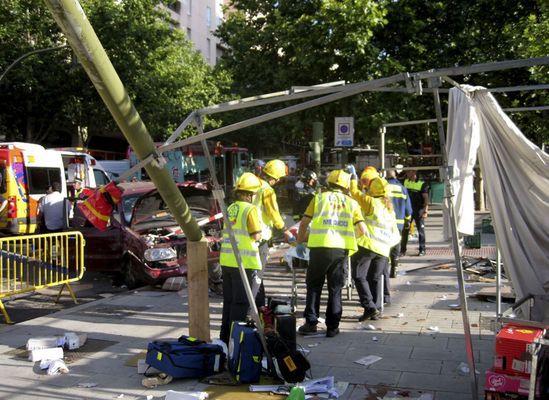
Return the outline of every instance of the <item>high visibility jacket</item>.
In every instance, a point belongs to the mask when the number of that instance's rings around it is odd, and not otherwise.
[[[397,179],[392,178],[388,179],[390,193],[389,191],[389,196],[391,199],[395,213],[397,224],[401,230],[405,221],[411,219],[412,209],[410,198],[408,194],[408,191]]]
[[[263,197],[265,190],[272,187],[265,181],[261,179],[262,186],[256,193],[253,204],[259,209],[262,228],[261,235],[262,240],[269,240],[272,236],[272,230],[273,222],[270,217],[265,208],[263,201]]]
[[[329,191],[315,195],[314,200],[314,211],[310,225],[310,231],[308,241],[308,247],[313,248],[318,247],[346,249],[354,253],[358,249],[354,229],[353,218],[353,214],[358,208],[357,202],[341,192]]]
[[[365,234],[357,239],[358,245],[385,257],[389,256],[391,247],[395,246],[400,240],[400,234],[397,227],[395,214],[393,210],[389,210],[383,203],[383,200],[379,198],[373,198],[373,213],[369,215],[363,215],[367,229]]]
[[[413,210],[416,211],[423,208],[424,204],[423,193],[428,193],[428,185],[426,185],[424,181],[421,180],[413,181],[405,178],[404,185],[407,189],[409,193]]]
[[[249,213],[255,206],[249,203],[240,201],[236,201],[228,207],[228,218],[231,224],[232,228],[244,268],[249,269],[257,270],[261,269],[261,263],[259,255],[258,244],[250,236],[247,227],[247,222]],[[238,263],[231,244],[226,227],[223,232],[223,238],[220,257],[220,265],[229,267],[238,267]]]

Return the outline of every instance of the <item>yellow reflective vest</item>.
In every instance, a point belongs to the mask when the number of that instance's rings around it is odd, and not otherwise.
[[[261,263],[259,255],[258,244],[250,236],[247,227],[248,216],[251,209],[256,206],[249,203],[240,201],[236,201],[227,208],[228,216],[237,244],[244,268],[246,269],[261,270]],[[223,238],[220,257],[220,265],[228,267],[239,267],[226,229],[226,227],[223,232]]]
[[[261,179],[262,186],[257,192],[254,197],[253,204],[257,207],[260,214],[261,224],[262,228],[261,235],[262,240],[269,240],[272,236],[272,226],[273,224],[269,216],[266,212],[265,208],[263,204],[263,194],[265,190],[271,186],[265,181]]]
[[[385,257],[389,256],[391,247],[395,246],[400,240],[400,234],[397,225],[394,210],[389,210],[384,204],[382,198],[372,198],[373,213],[370,215],[363,214],[367,229],[365,234],[357,239],[358,245]]]
[[[315,195],[314,200],[314,211],[310,225],[310,231],[308,241],[308,247],[313,248],[318,247],[346,249],[353,253],[358,249],[355,234],[353,220],[353,214],[359,206],[357,202],[351,198],[340,192],[329,191]]]

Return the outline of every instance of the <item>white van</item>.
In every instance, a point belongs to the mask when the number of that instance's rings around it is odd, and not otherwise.
[[[38,200],[46,194],[48,187],[57,181],[61,184],[61,192],[63,196],[67,196],[66,184],[62,158],[58,152],[47,150],[41,145],[19,142],[0,143],[0,192],[9,204],[0,216],[0,231],[12,234],[33,234],[36,229]]]
[[[52,149],[60,154],[62,158],[65,171],[66,182],[71,185],[76,179],[81,179],[83,188],[84,187],[95,189],[108,183],[111,181],[107,173],[104,169],[94,157],[82,151],[78,151],[78,149],[64,148],[60,149]]]

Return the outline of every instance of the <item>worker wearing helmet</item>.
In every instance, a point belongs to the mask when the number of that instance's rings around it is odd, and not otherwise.
[[[242,262],[244,268],[253,293],[257,293],[259,287],[256,276],[262,267],[259,253],[258,242],[261,238],[261,225],[257,208],[252,203],[254,196],[261,187],[261,180],[250,172],[244,174],[238,179],[235,190],[236,201],[228,207],[227,212],[239,251]],[[226,229],[224,229],[220,258],[223,280],[223,301],[222,320],[220,334],[220,339],[226,343],[229,343],[230,331],[232,321],[240,321],[245,320],[249,307],[248,301],[238,267],[238,263]]]
[[[361,184],[364,191],[368,192],[370,184],[371,181],[376,178],[380,176],[376,168],[372,166],[367,166],[363,171],[360,177]]]
[[[358,252],[351,257],[352,275],[359,296],[359,300],[364,310],[363,315],[359,317],[359,321],[370,319],[378,319],[380,315],[379,309],[382,304],[376,305],[376,301],[378,297],[378,286],[382,276],[387,268],[391,248],[400,241],[400,234],[397,227],[395,213],[389,195],[389,186],[386,180],[378,176],[368,180],[368,192],[362,192],[357,189],[356,173],[351,181],[351,196],[359,203],[367,229],[366,233],[358,239]],[[389,280],[386,280],[386,287],[383,301],[390,303]]]
[[[304,313],[305,324],[300,327],[298,332],[305,335],[316,333],[320,306],[321,294],[326,279],[328,287],[328,299],[326,311],[326,337],[333,337],[339,333],[339,325],[342,313],[342,291],[348,266],[347,262],[349,254],[357,250],[356,230],[358,235],[364,234],[366,229],[358,204],[346,194],[349,188],[350,175],[342,170],[334,170],[327,177],[328,191],[315,194],[304,214],[299,227],[296,251],[299,257],[305,257],[305,241],[310,250],[309,261],[306,279],[307,293]],[[310,225],[310,233],[307,232]]]
[[[262,172],[264,167],[265,167],[265,161],[264,161],[260,159],[257,159],[253,161],[252,166],[252,171],[257,177],[261,177]]]
[[[261,187],[258,191],[254,200],[254,205],[258,208],[262,227],[262,240],[259,246],[260,257],[263,268],[266,267],[269,250],[269,241],[272,237],[272,229],[274,228],[283,232],[286,239],[289,242],[295,241],[295,238],[285,225],[285,223],[280,213],[277,201],[277,197],[273,187],[284,177],[288,174],[285,163],[277,158],[266,163],[261,175]],[[256,305],[259,308],[265,305],[265,292],[263,283],[262,281],[256,299]],[[262,280],[263,271],[258,275]]]

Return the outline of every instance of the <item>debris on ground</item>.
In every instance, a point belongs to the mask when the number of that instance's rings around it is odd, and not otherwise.
[[[377,356],[373,355],[369,355],[369,356],[364,357],[354,361],[354,363],[360,364],[366,366],[368,366],[382,359],[382,357]]]

